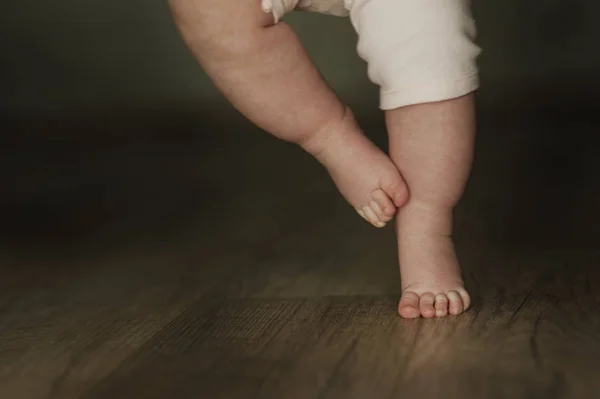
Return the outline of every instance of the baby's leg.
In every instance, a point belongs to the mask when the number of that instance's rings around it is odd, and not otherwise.
[[[474,95],[471,94],[454,100],[409,106],[387,111],[386,116],[390,137],[390,152],[394,161],[403,173],[411,192],[411,199],[400,211],[397,218],[398,243],[403,295],[399,305],[399,312],[404,317],[419,317],[445,316],[448,312],[455,315],[467,309],[470,303],[469,295],[464,289],[459,265],[452,240],[453,210],[462,195],[471,167],[475,134]]]
[[[473,92],[478,86],[476,59],[480,50],[474,43],[475,29],[467,0],[346,0],[351,2],[351,19],[359,34],[359,54],[369,62],[369,74],[372,80],[381,86],[381,107],[385,109],[390,143],[390,154],[406,180],[411,194],[408,203],[398,212],[397,223],[400,267],[403,294],[399,304],[399,314],[404,317],[430,317],[461,313],[469,307],[470,299],[464,287],[451,236],[453,210],[461,196],[471,168],[475,133]]]
[[[186,42],[198,60],[217,86],[240,112],[263,129],[284,140],[296,143],[313,155],[326,167],[342,194],[362,216],[376,226],[381,227],[392,218],[396,211],[407,199],[406,187],[396,167],[388,157],[363,135],[348,108],[344,106],[327,85],[291,28],[283,22],[276,23],[272,14],[264,11],[259,0],[170,0],[177,24]]]

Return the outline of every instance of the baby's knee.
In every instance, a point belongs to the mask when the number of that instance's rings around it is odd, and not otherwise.
[[[481,50],[475,43],[476,27],[471,15],[468,0],[434,0],[422,1],[400,0],[346,0],[349,4],[352,22],[359,35],[358,51],[360,56],[368,62],[368,70],[370,79],[381,87],[381,109],[392,109],[409,105],[447,100],[460,97],[477,89],[479,84],[476,60]]]

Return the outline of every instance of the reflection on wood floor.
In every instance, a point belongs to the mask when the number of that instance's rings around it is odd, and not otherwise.
[[[457,212],[456,240],[468,287],[474,295],[474,307],[463,316],[434,320],[403,321],[395,314],[399,285],[393,229],[374,230],[353,214],[317,163],[293,146],[277,141],[233,117],[227,122],[212,122],[194,111],[126,113],[5,122],[0,172],[4,186],[0,209],[0,398],[53,398],[479,398],[596,398],[600,389],[600,211],[598,110],[546,106],[526,109],[520,114],[482,115],[476,163],[467,192]],[[374,122],[368,130],[378,143],[384,141],[382,124]]]

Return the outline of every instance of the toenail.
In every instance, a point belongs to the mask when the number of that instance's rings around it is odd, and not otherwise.
[[[356,209],[357,213],[364,219],[367,220],[367,218],[363,210],[361,209]]]
[[[471,301],[470,295],[468,293],[465,289],[458,289],[457,291],[462,299],[463,305],[463,310],[465,311],[470,307]]]
[[[368,221],[375,226],[380,222],[379,218],[374,211],[370,207],[366,206],[362,208],[362,209]]]
[[[370,201],[369,206],[377,216],[381,219],[382,215],[383,216],[381,208],[378,203],[374,201]]]

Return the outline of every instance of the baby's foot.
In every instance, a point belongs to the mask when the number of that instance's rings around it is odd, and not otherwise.
[[[460,267],[456,255],[453,242],[449,235],[442,235],[424,232],[425,233],[412,234],[408,231],[401,229],[404,234],[399,234],[400,267],[402,284],[402,295],[398,307],[399,314],[405,318],[416,318],[420,316],[427,318],[445,316],[449,314],[457,315],[467,310],[470,305],[470,296],[464,288]]]
[[[407,187],[398,170],[390,158],[365,136],[357,124],[351,112],[347,110],[341,120],[333,122],[321,131],[317,133],[302,145],[304,149],[311,153],[325,166],[340,192],[364,219],[377,227],[384,227],[393,217],[398,207],[402,206],[406,201],[408,196]]]

